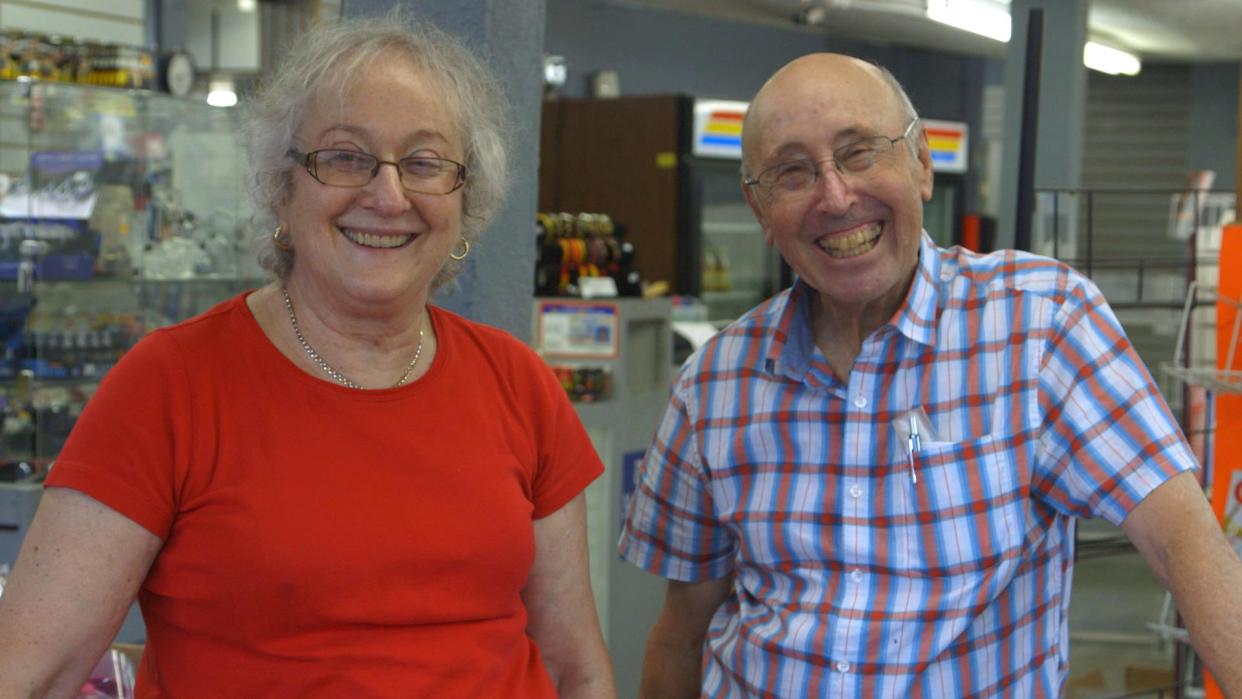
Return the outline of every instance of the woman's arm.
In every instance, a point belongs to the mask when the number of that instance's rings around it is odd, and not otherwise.
[[[48,488],[25,539],[13,573],[0,599],[0,696],[20,698],[73,697],[114,636],[162,544],[160,539],[133,521],[77,490]]]
[[[536,556],[523,596],[529,614],[528,633],[539,646],[546,665],[562,699],[614,699],[616,695],[613,674],[600,629],[589,578],[584,496],[579,494],[561,509],[534,522]]]

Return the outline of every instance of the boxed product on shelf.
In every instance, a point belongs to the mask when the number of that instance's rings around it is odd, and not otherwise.
[[[67,219],[28,219],[6,220],[0,219],[0,279],[17,279],[23,260],[30,263],[37,278],[51,280],[86,279],[91,277],[99,247],[99,236],[89,228],[87,221]],[[39,243],[33,253],[28,245],[24,252],[22,244],[25,240]]]
[[[29,155],[29,175],[10,187],[0,200],[0,216],[11,218],[86,220],[90,218],[96,199],[96,179],[104,164],[104,155],[101,150],[83,151],[35,151]]]
[[[88,225],[97,199],[96,178],[104,163],[102,151],[36,151],[29,155],[29,175],[6,192],[0,202],[0,278],[10,279],[18,277],[23,264],[31,265],[36,277],[44,279],[84,279],[92,276],[95,258],[99,249],[99,237]]]

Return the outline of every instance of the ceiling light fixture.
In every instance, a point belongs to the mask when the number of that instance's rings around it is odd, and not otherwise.
[[[1011,23],[1009,13],[996,4],[985,0],[928,0],[926,15],[931,20],[990,38],[1002,42],[1007,42],[1011,34]]]
[[[1113,75],[1137,75],[1141,70],[1141,61],[1137,56],[1121,50],[1095,42],[1089,41],[1084,45],[1083,62],[1087,68]]]
[[[211,81],[208,95],[206,99],[209,105],[217,107],[231,107],[236,105],[238,100],[232,80],[214,80]]]
[[[988,0],[928,0],[926,14],[929,19],[1002,42],[1008,42],[1011,36],[1011,20],[1008,12],[995,3]],[[1095,42],[1087,42],[1084,47],[1083,62],[1087,68],[1114,75],[1137,75],[1141,69],[1141,61],[1136,55]]]
[[[821,26],[825,24],[828,14],[827,8],[820,5],[811,5],[800,9],[793,15],[793,20],[795,24],[811,26]]]

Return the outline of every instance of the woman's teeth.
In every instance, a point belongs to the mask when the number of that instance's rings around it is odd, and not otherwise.
[[[412,234],[398,235],[379,235],[356,231],[348,229],[342,229],[342,233],[350,240],[355,243],[366,247],[381,248],[392,248],[399,247],[407,242],[413,237]]]
[[[831,256],[838,258],[847,258],[862,255],[874,248],[881,233],[881,226],[878,222],[869,226],[858,229],[848,234],[824,237],[818,241],[818,245]]]

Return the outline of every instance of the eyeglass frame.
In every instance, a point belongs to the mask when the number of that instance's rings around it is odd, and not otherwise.
[[[755,188],[770,189],[770,185],[762,185],[760,178],[767,172],[790,163],[801,161],[810,163],[812,167],[813,180],[809,183],[812,187],[822,176],[821,164],[829,159],[838,173],[843,176],[849,173],[863,172],[870,168],[874,162],[861,170],[847,170],[838,161],[838,154],[866,142],[878,142],[885,139],[894,147],[898,142],[908,139],[914,126],[921,120],[918,116],[914,116],[900,136],[892,138],[881,135],[857,139],[834,149],[830,157],[816,161],[808,158],[796,158],[779,162],[765,168],[753,177],[747,177],[743,179],[743,185]]]
[[[303,153],[291,147],[286,154],[302,166],[314,180],[326,186],[345,188],[361,188],[370,184],[377,177],[381,165],[392,165],[396,170],[399,182],[405,190],[415,193],[433,195],[446,195],[456,191],[465,185],[467,174],[467,167],[458,161],[432,156],[412,156],[396,161],[388,161],[366,152],[340,148],[325,148]],[[355,185],[347,184],[336,184],[323,181],[317,173],[317,155],[324,152],[346,152],[371,158],[376,161],[366,182]],[[400,162],[413,159],[438,161],[456,166],[457,172],[452,188],[444,192],[427,192],[411,188],[405,184],[404,175]]]

